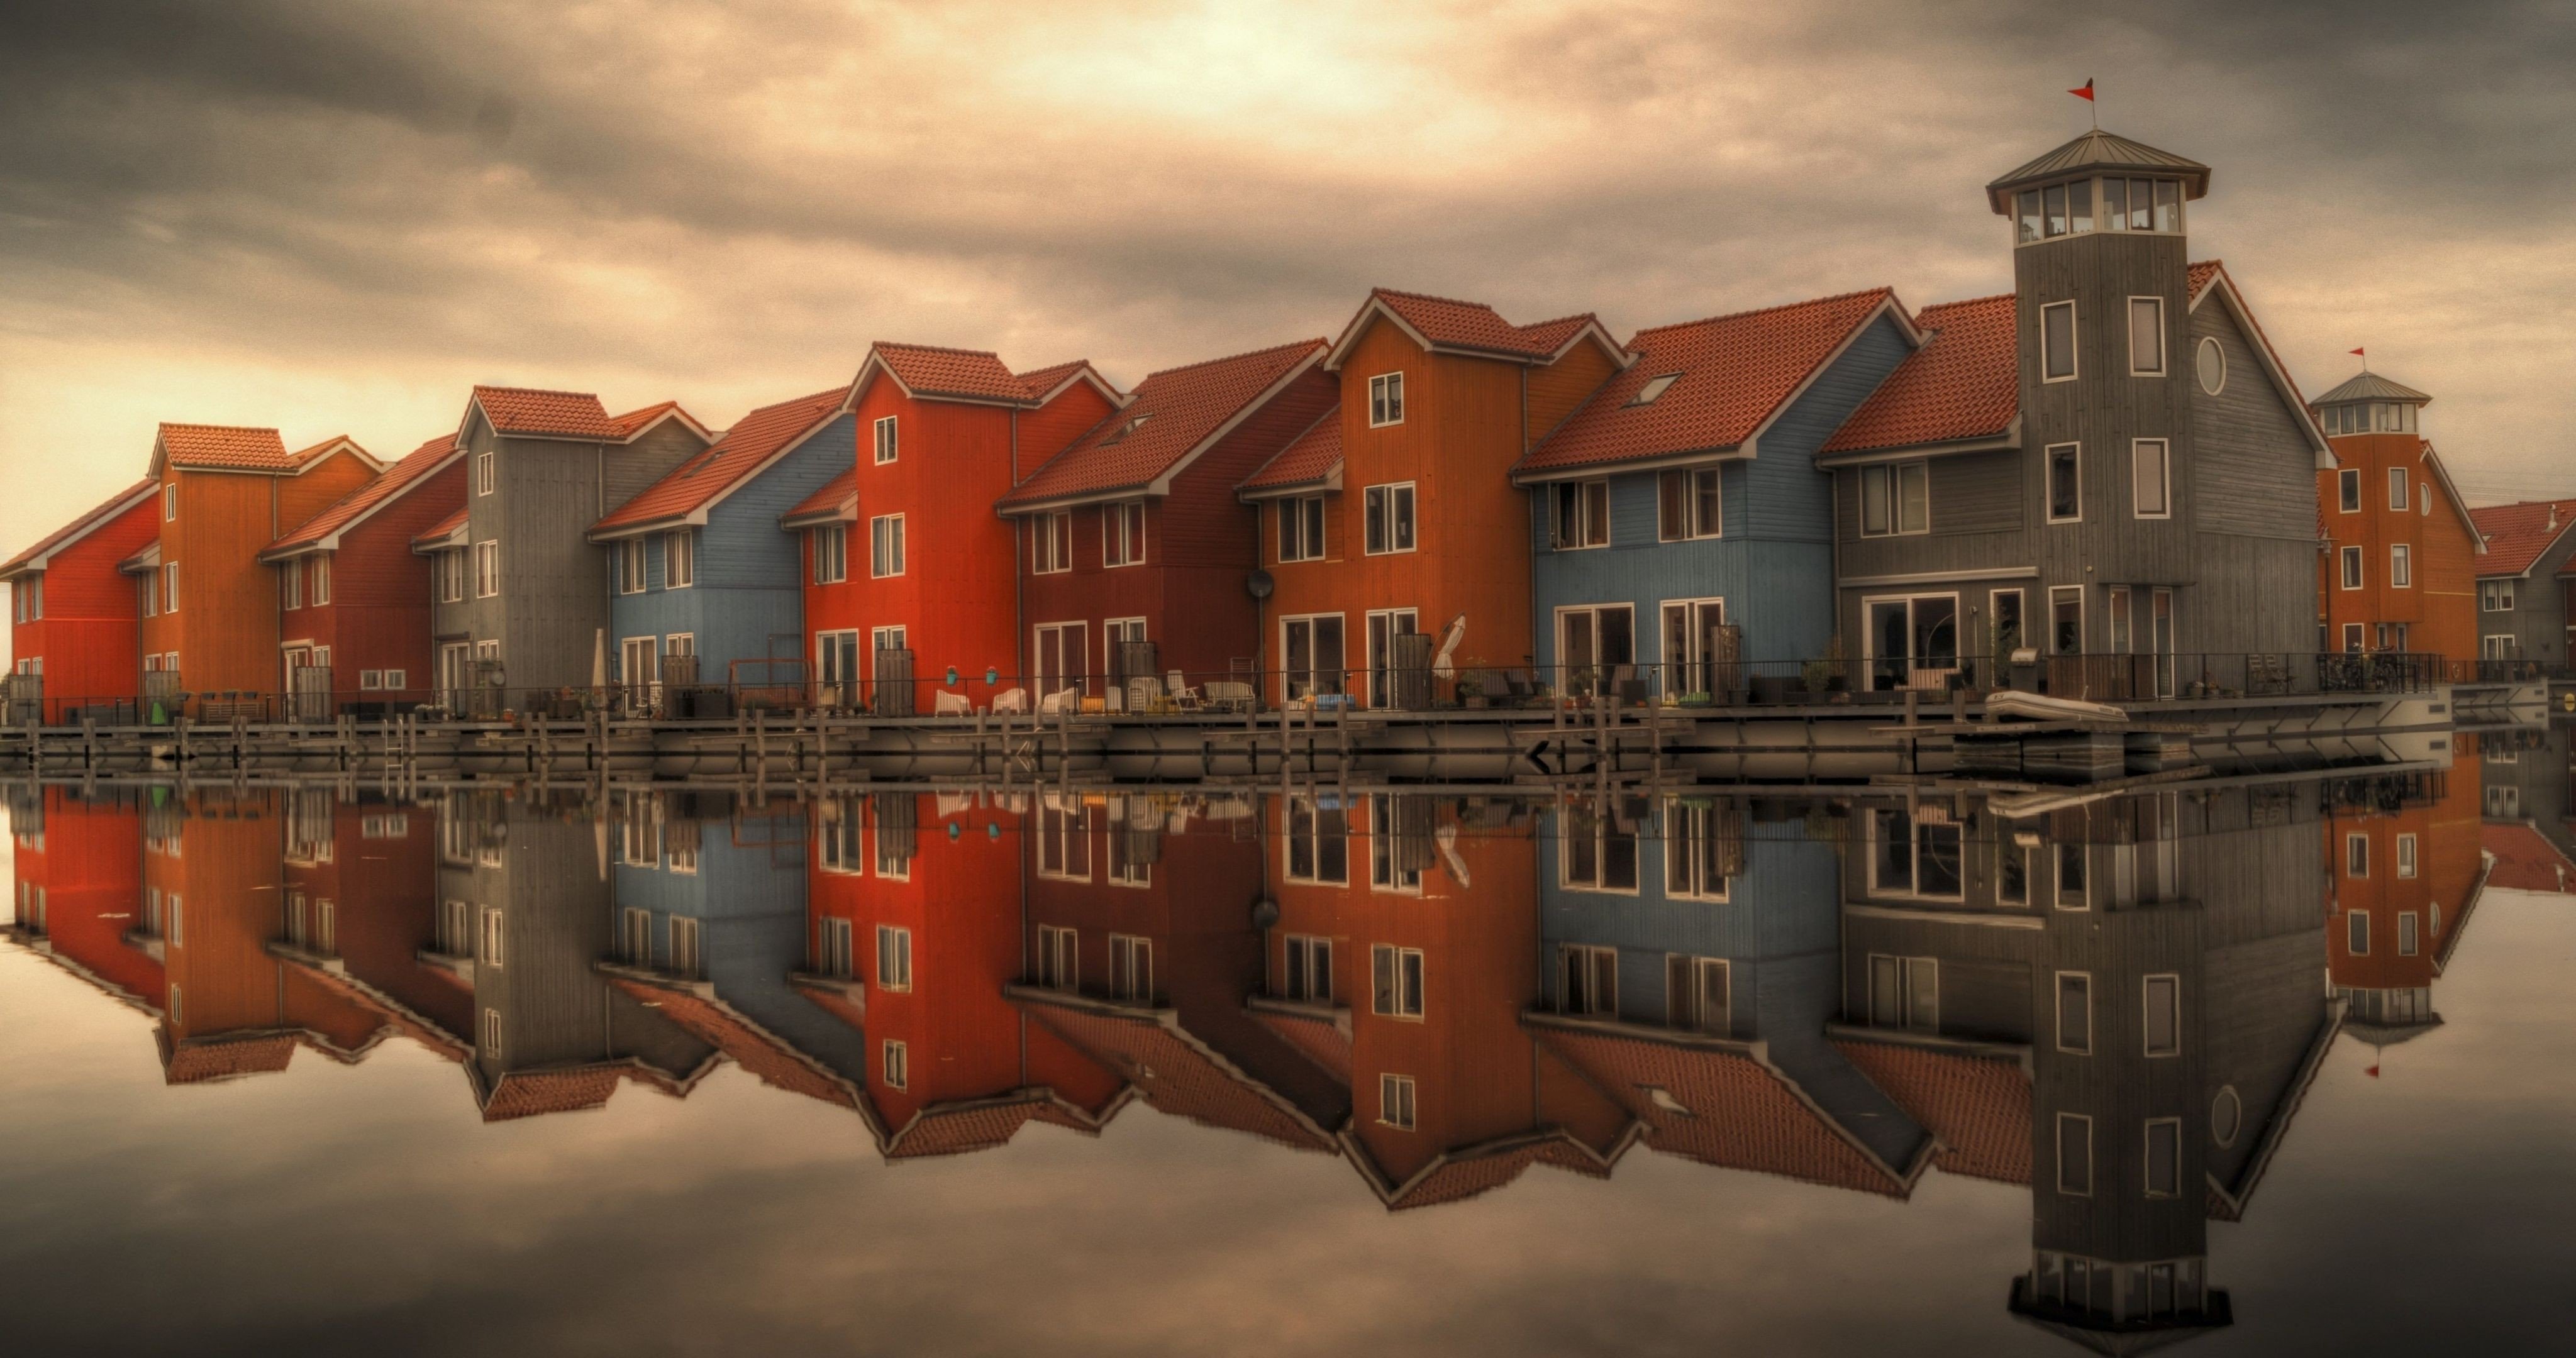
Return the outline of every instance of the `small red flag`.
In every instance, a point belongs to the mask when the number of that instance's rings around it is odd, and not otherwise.
[[[2366,1068],[2366,1074],[2371,1078],[2375,1079],[2380,1077],[2381,1070],[2379,1065],[2375,1064]]]
[[[2357,356],[2366,356],[2365,348],[2358,347],[2348,352]]]
[[[2086,83],[2082,88],[2071,89],[2067,92],[2090,102],[2095,99],[2094,86],[2094,80],[2089,77]]]

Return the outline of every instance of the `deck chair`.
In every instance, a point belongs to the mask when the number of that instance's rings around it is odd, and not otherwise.
[[[971,701],[964,694],[942,689],[935,693],[934,715],[944,717],[952,716],[971,717],[974,711]]]
[[[1024,687],[1013,687],[995,695],[990,708],[994,714],[1020,714],[1028,711],[1028,693]]]

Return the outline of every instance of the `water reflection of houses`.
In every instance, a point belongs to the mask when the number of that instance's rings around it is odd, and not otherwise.
[[[2358,1038],[2380,1048],[2418,1038],[2442,1023],[2431,995],[2492,877],[2481,824],[2482,766],[2478,736],[2458,736],[2453,765],[2448,771],[2329,784],[2333,797],[2323,832],[2329,884],[2327,935],[2329,980],[2334,995],[2346,1004],[2346,1027]]]
[[[2527,837],[2537,835],[2560,861],[2576,857],[2576,751],[2570,747],[2576,724],[2563,718],[2546,725],[2519,726],[2481,732],[2476,738],[2482,760],[2483,816],[2498,856],[2513,862],[2531,861],[2539,875],[2517,877],[2533,884],[2518,889],[2558,890],[2556,866]],[[2570,868],[2568,879],[2576,884],[2576,868]]]
[[[158,1018],[165,1002],[166,980],[157,929],[141,918],[142,814],[136,800],[88,800],[66,787],[21,785],[10,788],[8,799],[14,848],[14,936],[52,962],[108,994]]]

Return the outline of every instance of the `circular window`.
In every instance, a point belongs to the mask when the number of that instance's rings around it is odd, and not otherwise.
[[[2204,338],[2197,348],[2197,375],[2200,386],[2207,394],[2217,394],[2224,389],[2226,378],[2226,362],[2223,350],[2215,338]]]
[[[2222,1147],[2231,1146],[2241,1130],[2243,1111],[2241,1101],[2236,1091],[2231,1086],[2222,1089],[2213,1101],[2211,1113],[2211,1128],[2214,1139]]]

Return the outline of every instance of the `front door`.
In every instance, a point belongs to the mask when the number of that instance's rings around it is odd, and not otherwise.
[[[659,641],[655,636],[624,638],[621,644],[621,667],[626,707],[631,714],[642,715],[650,712],[658,689]]]
[[[1283,700],[1342,693],[1345,661],[1342,615],[1337,614],[1286,619],[1282,622]]]
[[[1032,657],[1037,696],[1042,697],[1068,689],[1084,690],[1087,670],[1087,622],[1042,624],[1035,629]]]
[[[1671,694],[1714,693],[1731,685],[1731,677],[1718,674],[1719,663],[1735,659],[1720,638],[1725,624],[1723,601],[1717,599],[1666,602],[1662,606],[1663,660],[1667,670],[1664,691]]]
[[[1958,668],[1957,596],[1945,595],[1870,600],[1867,605],[1870,687],[1877,689],[1941,684]]]
[[[1417,610],[1375,610],[1366,616],[1369,674],[1368,702],[1374,707],[1386,707],[1396,704],[1391,670],[1392,642],[1396,636],[1419,631]]]
[[[816,672],[820,686],[819,701],[829,706],[842,707],[854,706],[857,700],[858,660],[858,643],[856,630],[820,632],[816,636]]]
[[[1623,605],[1559,610],[1559,651],[1564,689],[1569,694],[1597,693],[1603,684],[1626,676],[1619,671],[1634,665],[1634,627],[1633,608]]]

